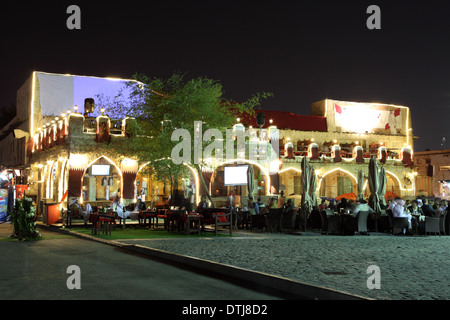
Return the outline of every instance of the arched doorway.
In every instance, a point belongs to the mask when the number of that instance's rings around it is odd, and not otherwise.
[[[236,206],[247,206],[248,196],[247,173],[249,164],[253,166],[254,176],[254,182],[255,188],[253,192],[255,199],[264,196],[269,195],[270,185],[270,177],[266,169],[259,164],[258,163],[246,160],[239,160],[243,163],[237,164],[235,159],[223,163],[216,168],[210,177],[209,182],[209,186],[211,195],[214,199],[216,206],[226,206],[228,203],[228,197],[233,191],[235,198],[235,202]],[[237,180],[233,182],[226,181],[230,179]],[[228,168],[235,168],[236,170],[231,170]]]
[[[296,168],[291,167],[281,170],[279,173],[280,180],[280,184],[279,188],[281,193],[282,191],[284,195],[287,199],[294,199],[294,205],[298,206],[301,202],[301,198],[303,191],[302,178],[302,174],[301,170]]]
[[[400,182],[397,176],[394,174],[390,172],[386,172],[386,179],[387,177],[386,186],[386,197],[389,200],[396,197],[397,196],[401,196],[401,187]]]
[[[136,195],[153,207],[158,205],[162,205],[166,203],[170,196],[170,186],[164,182],[156,179],[151,167],[150,162],[148,162],[139,167],[136,177]],[[199,180],[195,170],[191,166],[184,164],[189,169],[190,173],[189,177],[182,178],[178,183],[178,187],[186,199],[190,194],[192,199],[188,199],[196,206],[199,201],[198,189],[199,187]]]
[[[87,202],[110,201],[116,196],[121,196],[122,179],[122,175],[118,167],[112,161],[105,157],[101,157],[91,163],[84,172],[84,175],[82,179],[82,201]]]
[[[350,172],[339,169],[335,169],[324,174],[321,178],[319,182],[319,194],[321,197],[334,198],[344,194],[353,193],[357,196],[357,179]]]

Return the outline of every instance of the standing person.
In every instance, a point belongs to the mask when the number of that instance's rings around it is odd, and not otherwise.
[[[88,203],[86,203],[85,208],[82,212],[84,219],[85,226],[86,226],[88,221],[89,221],[90,216],[93,211],[93,210],[90,204]]]
[[[234,191],[231,191],[228,198],[229,198],[229,205],[231,209],[234,209],[235,206]]]

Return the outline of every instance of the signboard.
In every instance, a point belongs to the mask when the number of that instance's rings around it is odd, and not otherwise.
[[[375,105],[360,103],[338,102],[340,103],[334,103],[335,113],[335,126],[341,129],[342,132],[369,133],[384,131],[384,133],[394,135],[401,134],[404,127],[403,117],[406,110],[405,108],[385,105]]]
[[[0,189],[0,221],[4,220],[8,213],[8,190],[6,189]]]

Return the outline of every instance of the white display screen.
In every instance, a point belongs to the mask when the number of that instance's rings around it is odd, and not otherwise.
[[[91,171],[91,175],[96,176],[106,176],[110,175],[110,165],[92,165]]]
[[[247,185],[247,176],[248,166],[240,166],[236,167],[225,167],[224,170],[224,185],[226,186]]]

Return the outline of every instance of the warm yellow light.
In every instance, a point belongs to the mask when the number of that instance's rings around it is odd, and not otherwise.
[[[32,95],[30,111],[30,133],[33,134],[34,134],[33,129],[34,131],[34,112],[35,96],[36,78],[36,72],[33,72],[32,79]]]

